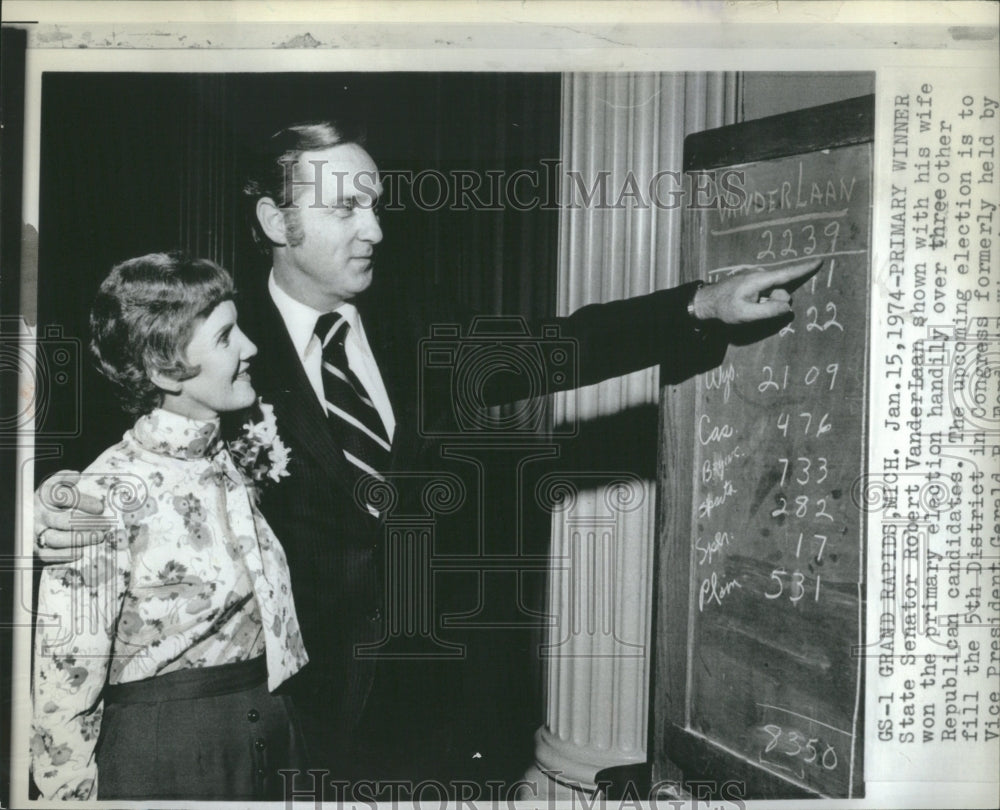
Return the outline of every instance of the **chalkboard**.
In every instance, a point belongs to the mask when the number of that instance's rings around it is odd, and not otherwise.
[[[794,321],[736,331],[722,366],[681,386],[664,388],[660,534],[657,562],[656,651],[651,739],[654,780],[683,777],[712,780],[718,796],[741,791],[745,798],[809,796],[855,797],[863,795],[863,742],[864,514],[851,497],[865,461],[873,100],[872,96],[693,135],[685,141],[685,169],[703,190],[699,203],[716,196],[716,205],[685,210],[682,270],[686,278],[713,281],[756,267],[779,267],[809,257],[824,259],[821,270],[793,293]]]

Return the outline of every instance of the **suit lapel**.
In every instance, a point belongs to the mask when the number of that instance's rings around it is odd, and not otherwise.
[[[274,405],[280,431],[287,434],[296,447],[312,455],[316,464],[334,478],[339,486],[353,493],[354,477],[328,426],[326,415],[311,386],[279,313],[265,288],[263,295],[256,296],[246,323],[247,332],[258,347],[258,356],[252,361],[251,372],[256,389],[264,401]]]

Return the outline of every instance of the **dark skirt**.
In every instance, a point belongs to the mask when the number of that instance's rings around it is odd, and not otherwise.
[[[282,800],[286,778],[291,787],[293,774],[280,774],[281,770],[305,772],[307,765],[299,722],[289,697],[270,694],[266,686],[266,663],[262,656],[249,661],[174,672],[140,681],[106,687],[100,737],[96,751],[99,799]]]

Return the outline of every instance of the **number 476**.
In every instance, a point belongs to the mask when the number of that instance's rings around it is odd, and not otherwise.
[[[829,420],[829,414],[827,411],[820,419],[814,434],[817,438],[832,430],[833,425]],[[790,414],[786,412],[781,412],[778,417],[776,425],[783,435],[787,437],[790,424]],[[802,412],[797,415],[804,423],[802,430],[802,436],[808,436],[813,420],[813,416],[811,412]]]

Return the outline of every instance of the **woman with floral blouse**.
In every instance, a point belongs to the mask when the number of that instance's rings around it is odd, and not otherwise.
[[[264,406],[265,421],[249,425],[231,450],[220,437],[219,414],[251,407],[257,399],[246,369],[257,348],[237,326],[231,277],[211,262],[153,253],[117,265],[102,284],[91,314],[91,349],[103,374],[116,385],[125,408],[139,418],[122,440],[99,456],[80,478],[79,492],[106,498],[103,516],[80,530],[104,532],[104,541],[88,548],[77,562],[46,567],[41,575],[36,636],[31,750],[33,777],[44,799],[281,799],[284,786],[279,769],[303,769],[304,753],[292,705],[273,691],[308,661],[299,632],[284,551],[255,506],[253,488],[261,478],[281,476],[288,455],[276,434],[272,412]]]

